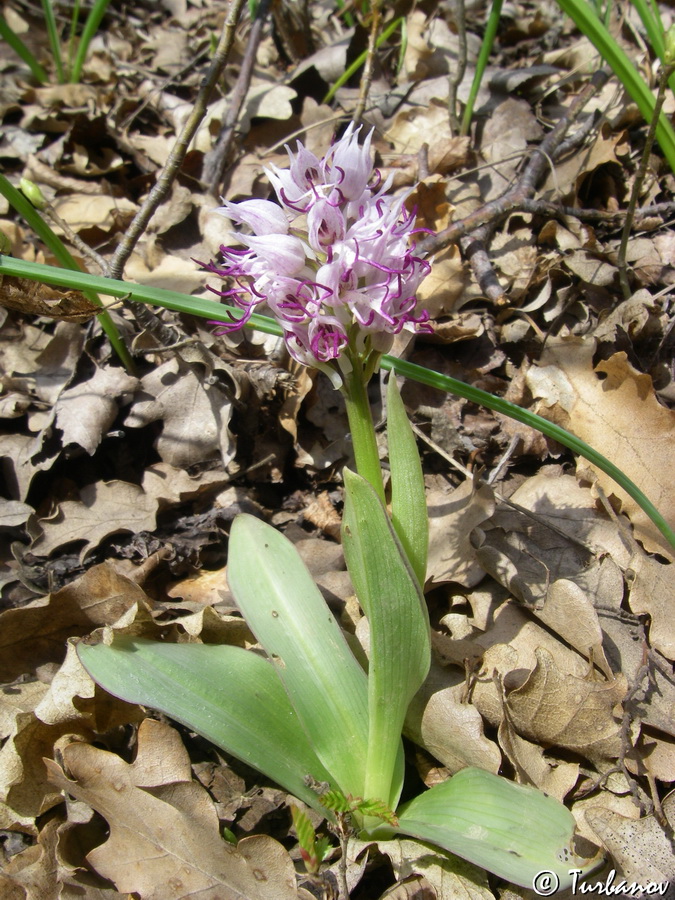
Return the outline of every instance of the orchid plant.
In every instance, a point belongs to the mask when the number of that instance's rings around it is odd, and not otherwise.
[[[236,233],[239,247],[222,247],[222,262],[208,267],[230,283],[222,293],[241,312],[220,325],[226,330],[240,327],[261,307],[266,307],[281,325],[289,352],[299,362],[323,370],[345,397],[357,471],[344,470],[345,504],[341,538],[353,587],[369,624],[368,657],[345,636],[292,544],[278,530],[247,514],[233,522],[229,546],[228,582],[242,613],[265,654],[234,646],[153,642],[134,635],[133,628],[106,634],[101,644],[78,644],[79,658],[94,679],[108,691],[128,701],[158,709],[259,770],[334,823],[348,815],[353,834],[383,840],[403,833],[458,855],[516,884],[531,888],[542,872],[562,888],[572,883],[573,873],[590,871],[598,861],[578,858],[574,846],[574,817],[561,803],[529,786],[519,785],[481,769],[467,768],[400,806],[404,772],[402,733],[408,706],[427,676],[431,660],[430,627],[423,592],[427,560],[428,526],[422,469],[413,433],[393,375],[388,382],[387,423],[391,495],[388,508],[366,385],[400,330],[428,330],[428,314],[417,309],[415,294],[430,265],[414,252],[414,214],[405,210],[405,197],[390,198],[371,160],[369,135],[360,145],[358,128],[350,127],[321,160],[300,144],[289,156],[289,168],[267,171],[279,201],[255,200],[225,204],[220,212],[253,234]],[[310,831],[303,843],[315,869],[325,848]]]

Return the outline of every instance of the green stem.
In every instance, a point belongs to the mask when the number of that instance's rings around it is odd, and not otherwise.
[[[367,394],[367,384],[362,365],[359,360],[355,360],[354,367],[349,375],[344,377],[342,392],[344,396],[354,451],[357,472],[372,485],[381,501],[385,502],[384,488],[375,431],[372,418],[371,409]]]
[[[493,46],[499,23],[503,0],[493,0],[489,18],[481,46],[475,72],[466,106],[462,120],[460,134],[464,136],[469,133],[475,102]]]

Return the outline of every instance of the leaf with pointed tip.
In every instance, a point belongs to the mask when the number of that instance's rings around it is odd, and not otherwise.
[[[429,526],[423,472],[414,434],[399,392],[395,374],[389,376],[387,399],[387,432],[391,479],[391,497],[392,523],[420,584],[423,589],[426,575],[429,534]]]
[[[466,768],[451,778],[427,791],[398,809],[398,831],[432,843],[488,870],[512,883],[531,888],[536,874],[546,871],[559,879],[561,891],[573,883],[569,870],[580,869],[587,874],[599,865],[598,859],[588,860],[577,857],[572,848],[575,824],[572,814],[557,800],[530,786],[517,784],[478,768]]]
[[[324,812],[317,795],[303,781],[308,774],[318,781],[333,781],[313,750],[273,666],[258,654],[234,646],[220,645],[160,643],[137,637],[116,635],[111,645],[78,643],[77,650],[80,660],[93,679],[110,693],[127,701],[159,710],[266,775],[319,812]]]
[[[367,677],[352,653],[341,630],[293,544],[274,528],[251,515],[239,515],[232,525],[229,548],[228,582],[247,623],[271,658],[316,754],[344,792],[363,797],[368,734]]]
[[[398,775],[401,759],[401,732],[408,705],[427,675],[430,664],[430,639],[428,614],[420,588],[383,505],[368,481],[345,468],[345,507],[343,523],[343,548],[349,572],[358,598],[369,621],[370,639],[368,686],[368,703],[370,723],[365,791],[361,795],[370,800],[380,800],[394,807],[398,801]]]

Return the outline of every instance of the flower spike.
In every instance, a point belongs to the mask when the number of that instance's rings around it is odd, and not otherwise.
[[[331,375],[350,372],[349,353],[371,358],[370,371],[401,330],[431,331],[427,312],[416,308],[415,293],[431,266],[414,251],[415,215],[404,207],[406,196],[386,197],[392,178],[382,181],[379,171],[374,170],[370,147],[372,130],[359,145],[360,129],[351,124],[321,160],[299,142],[294,153],[287,147],[290,167],[265,169],[278,201],[252,199],[237,203],[226,202],[218,211],[236,225],[245,226],[252,234],[235,234],[243,248],[221,247],[222,264],[211,263],[206,269],[232,281],[230,289],[220,292],[244,312],[242,325],[256,308],[264,305],[282,325],[288,351],[298,362],[328,370]],[[223,328],[230,332],[236,325],[229,316]]]

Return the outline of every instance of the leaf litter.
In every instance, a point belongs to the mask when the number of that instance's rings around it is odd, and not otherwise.
[[[228,527],[238,511],[253,512],[280,527],[295,542],[343,625],[367,646],[367,625],[354,598],[339,542],[342,467],[350,455],[342,403],[320,375],[296,370],[274,338],[251,333],[215,338],[202,323],[161,311],[151,327],[122,304],[111,312],[136,351],[137,374],[124,373],[76,296],[4,282],[0,320],[2,502],[0,564],[0,821],[4,859],[0,885],[11,899],[63,897],[329,897],[336,889],[337,850],[320,878],[309,880],[300,864],[285,793],[188,732],[101,692],[79,665],[72,641],[115,631],[173,641],[255,644],[226,585]],[[568,804],[585,839],[602,846],[627,880],[674,880],[672,845],[675,720],[672,551],[639,508],[606,476],[524,425],[409,381],[402,391],[423,449],[432,527],[427,595],[433,625],[434,665],[406,720],[408,760],[428,786],[472,764],[538,787]],[[436,252],[435,268],[419,292],[434,321],[434,335],[395,350],[405,357],[527,406],[588,440],[638,483],[672,523],[673,384],[673,242],[660,213],[641,215],[628,249],[634,291],[624,299],[618,287],[616,212],[625,208],[646,129],[610,80],[583,110],[586,135],[550,166],[531,207],[496,219],[489,249],[493,287],[454,242]],[[82,85],[33,86],[23,65],[3,45],[3,164],[10,179],[32,178],[76,235],[108,259],[168,156],[192,106],[221,11],[208,4],[186,0],[110,14],[91,47]],[[454,136],[447,116],[448,78],[457,63],[458,41],[450,4],[435,3],[407,14],[408,39],[397,71],[395,33],[378,60],[367,115],[383,175],[393,171],[395,189],[414,185],[421,224],[439,232],[501,197],[584,82],[566,80],[595,53],[551,7],[510,10],[477,102],[477,127],[468,139]],[[267,196],[261,166],[285,160],[282,145],[300,136],[311,150],[324,151],[342,114],[349,118],[358,100],[358,80],[337,89],[335,109],[320,100],[361,46],[363,26],[352,30],[329,3],[311,4],[310,43],[284,2],[265,29],[238,121],[241,139],[217,192],[231,200]],[[246,48],[248,25],[240,26],[219,95],[210,105],[181,171],[125,267],[128,280],[208,295],[195,259],[212,259],[227,235],[199,175],[228,114]],[[531,897],[414,841],[351,845],[346,878],[355,897],[426,898]],[[0,219],[15,256],[40,262],[54,261],[5,204]],[[641,206],[672,199],[673,182],[654,158]],[[45,52],[47,36],[27,5],[18,3],[11,25]],[[465,102],[479,45],[480,16],[469,14],[468,68],[457,94]],[[537,201],[566,206],[558,215],[544,214]]]

